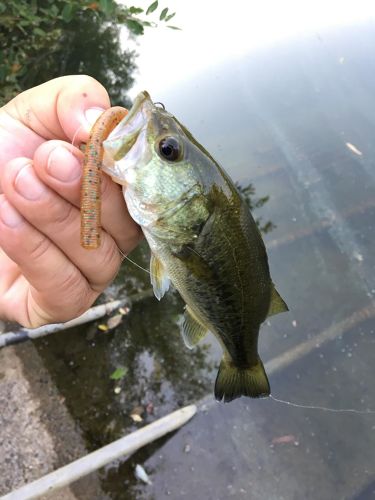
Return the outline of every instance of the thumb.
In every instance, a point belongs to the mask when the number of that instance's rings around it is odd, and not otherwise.
[[[88,139],[89,131],[96,119],[102,111],[110,106],[110,102],[108,94],[104,87],[97,81],[89,76],[81,75],[74,75],[57,78],[21,93],[6,105],[4,109],[24,126],[46,140],[59,139],[66,140],[70,142],[74,139],[76,143],[84,142]]]

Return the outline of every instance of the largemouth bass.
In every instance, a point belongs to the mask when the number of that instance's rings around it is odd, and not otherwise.
[[[123,185],[124,196],[131,216],[141,226],[152,252],[150,267],[151,280],[156,297],[160,300],[168,289],[171,281],[186,303],[182,332],[186,346],[192,348],[211,330],[223,348],[223,356],[215,382],[215,398],[227,402],[241,396],[259,397],[270,395],[270,386],[261,360],[258,354],[258,338],[260,326],[267,316],[287,310],[287,306],[274,287],[270,275],[266,250],[259,231],[248,207],[228,175],[180,122],[162,107],[155,105],[146,91],[138,95],[130,112],[110,134],[103,144],[104,152],[103,169],[117,182]]]

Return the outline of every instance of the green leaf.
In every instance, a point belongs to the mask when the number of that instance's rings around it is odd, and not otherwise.
[[[147,21],[142,21],[143,26],[146,27],[155,27],[157,26],[156,23]]]
[[[72,20],[73,8],[73,4],[70,3],[65,5],[62,11],[62,17],[64,21],[68,23],[69,22]]]
[[[146,16],[147,15],[155,11],[158,7],[158,0],[156,0],[151,4],[150,4],[146,12]]]
[[[50,12],[53,17],[56,17],[58,15],[59,11],[56,5],[52,5],[50,9]]]
[[[45,36],[46,34],[46,32],[41,29],[37,27],[35,28],[34,29],[34,33],[37,35],[41,36]]]
[[[171,19],[177,14],[175,13],[173,13],[171,14],[166,17],[165,18],[165,22],[167,22]]]
[[[168,12],[168,8],[164,8],[161,13],[159,18],[160,20],[161,21],[166,18],[166,16]]]
[[[110,375],[110,379],[114,380],[118,380],[124,377],[126,374],[128,370],[127,368],[123,367],[119,367]]]
[[[129,8],[129,12],[132,14],[137,15],[142,13],[143,11],[144,13],[144,9],[132,6]]]
[[[181,30],[181,28],[174,26],[168,25],[167,27],[174,30]]]
[[[141,35],[144,33],[144,29],[143,25],[139,22],[135,20],[131,19],[129,19],[125,21],[127,26],[130,31],[136,35]]]
[[[112,0],[99,0],[99,3],[101,11],[107,16],[108,16],[112,13],[114,8],[114,4]]]

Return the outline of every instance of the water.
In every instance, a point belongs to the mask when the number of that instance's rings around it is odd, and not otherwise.
[[[275,358],[366,307],[374,311],[375,290],[374,227],[375,205],[375,29],[369,24],[331,30],[254,53],[208,71],[162,95],[154,96],[176,115],[241,184],[254,183],[257,196],[271,196],[268,202],[254,213],[275,224],[277,228],[265,236],[273,279],[289,306],[291,312],[271,318],[261,329],[260,350],[264,362]],[[240,400],[227,405],[213,405],[177,434],[141,451],[129,460],[111,465],[100,473],[105,492],[113,499],[213,498],[295,499],[374,498],[375,464],[375,426],[374,415],[333,414],[322,411],[287,407],[270,400]],[[212,392],[220,350],[212,338],[190,353],[181,343],[178,324],[184,305],[174,292],[159,302],[151,298],[136,304],[121,326],[109,332],[99,333],[96,325],[35,342],[91,449],[95,449],[144,424],[135,423],[130,416],[137,406],[145,423]],[[375,408],[373,387],[374,333],[374,317],[351,326],[269,377],[274,396],[308,405],[361,409]],[[137,292],[149,288],[148,275],[125,261],[122,273],[106,295]],[[135,463],[142,463],[154,484],[145,486],[134,478]],[[143,248],[131,257],[147,267],[147,249]],[[126,375],[118,382],[109,377],[117,367],[126,367]],[[363,154],[357,155],[345,145],[350,142]]]

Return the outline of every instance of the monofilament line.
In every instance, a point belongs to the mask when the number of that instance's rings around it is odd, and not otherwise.
[[[128,256],[124,256],[126,260],[127,260],[140,269],[151,275],[150,271],[149,271],[138,264],[134,261],[129,258]]]
[[[119,248],[118,249],[118,250],[123,259],[125,259],[127,260],[140,269],[151,275],[150,271],[144,268],[131,259]]]
[[[367,414],[375,414],[375,410],[370,409],[360,410],[349,408],[332,408],[320,406],[308,405],[299,404],[294,402],[284,400],[277,398],[270,394],[269,398],[275,401],[275,402],[299,408],[307,409],[318,410],[335,413],[347,413],[362,414],[360,415]]]

